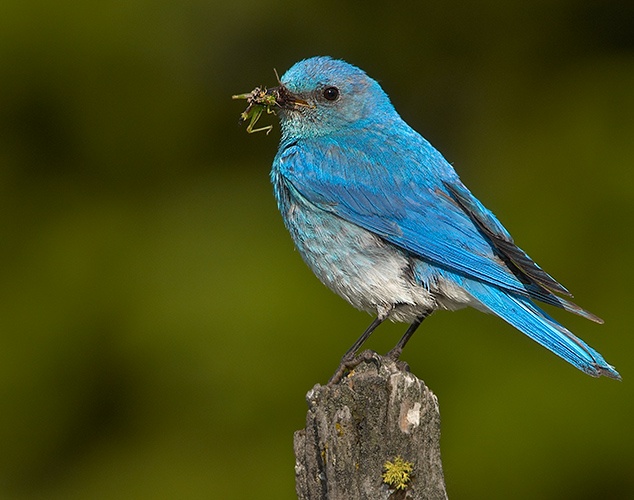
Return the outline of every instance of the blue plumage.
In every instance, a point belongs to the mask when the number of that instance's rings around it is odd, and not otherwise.
[[[532,300],[551,304],[600,323],[600,319],[557,294],[571,295],[515,245],[508,231],[463,185],[451,165],[429,143],[402,120],[377,82],[349,63],[319,56],[296,63],[281,79],[280,86],[267,92],[274,97],[282,128],[282,138],[271,174],[279,209],[301,255],[321,281],[356,307],[377,315],[376,320],[341,361],[349,362],[365,339],[385,318],[412,324],[391,355],[396,358],[411,335],[426,316],[438,309],[454,310],[468,305],[498,316],[589,375],[621,379],[618,373],[596,352],[537,307]]]

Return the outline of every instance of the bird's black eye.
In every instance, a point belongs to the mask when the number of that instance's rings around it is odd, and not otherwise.
[[[328,88],[324,89],[323,94],[324,98],[330,101],[332,101],[336,100],[339,96],[339,92],[338,88],[334,87],[326,87]]]

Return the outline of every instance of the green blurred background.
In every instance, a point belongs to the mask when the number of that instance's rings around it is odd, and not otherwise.
[[[443,422],[442,453],[450,499],[634,499],[634,366],[631,318],[634,179],[634,5],[630,0],[571,0],[434,2],[307,2],[118,0],[98,1],[2,0],[0,12],[0,499],[113,499],[294,498],[292,431],[304,427],[306,390],[329,379],[343,353],[369,323],[371,317],[355,310],[322,286],[301,261],[278,215],[267,174],[280,137],[277,120],[271,134],[248,135],[236,122],[245,105],[229,96],[275,82],[273,67],[282,73],[297,60],[317,54],[345,58],[379,80],[404,118],[445,154],[471,189],[502,220],[525,250],[575,294],[579,303],[607,320],[603,327],[557,311],[552,313],[620,369],[624,382],[587,377],[497,319],[471,310],[438,314],[427,320],[403,354],[411,369],[438,394]],[[383,353],[394,345],[405,326],[385,325],[368,346]]]

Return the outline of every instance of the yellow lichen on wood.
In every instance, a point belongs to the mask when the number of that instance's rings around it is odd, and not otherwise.
[[[413,463],[404,461],[400,456],[395,457],[394,462],[386,461],[384,465],[385,471],[382,476],[385,483],[397,489],[405,489],[410,479],[410,474],[413,469]]]

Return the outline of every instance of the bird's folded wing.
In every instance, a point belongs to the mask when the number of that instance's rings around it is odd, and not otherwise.
[[[535,264],[513,241],[510,235],[494,216],[467,190],[441,155],[434,150],[407,158],[393,152],[379,143],[365,144],[363,148],[344,146],[322,138],[319,146],[309,147],[294,145],[283,150],[276,160],[280,172],[291,188],[312,204],[366,229],[409,252],[437,265],[509,291],[554,305],[599,322],[598,318],[567,300],[554,295],[551,290],[568,294],[567,290]]]

